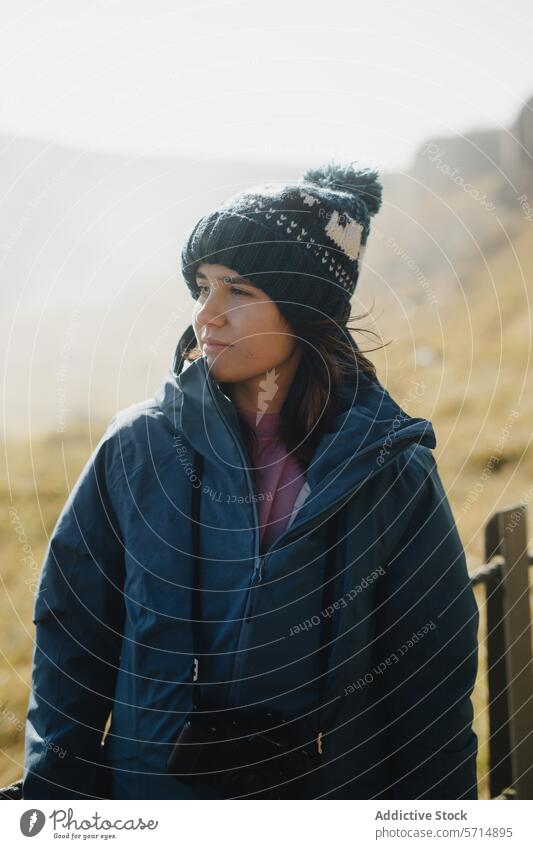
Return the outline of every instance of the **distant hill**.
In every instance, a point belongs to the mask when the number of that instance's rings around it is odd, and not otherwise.
[[[0,136],[0,171],[4,193],[0,206],[0,260],[3,309],[0,319],[0,357],[4,366],[5,424],[9,432],[60,430],[76,421],[96,417],[104,420],[121,407],[152,394],[167,368],[179,334],[188,322],[193,303],[181,278],[179,259],[182,241],[199,217],[232,193],[263,180],[298,178],[302,169],[256,162],[162,158],[131,158]],[[494,259],[506,245],[532,231],[527,216],[527,201],[533,206],[533,98],[509,129],[476,129],[460,137],[428,139],[419,149],[406,173],[383,173],[384,205],[376,218],[354,305],[354,313],[370,306],[372,299],[388,319],[408,315],[415,328],[418,309],[425,304],[438,311],[482,268],[489,274]]]

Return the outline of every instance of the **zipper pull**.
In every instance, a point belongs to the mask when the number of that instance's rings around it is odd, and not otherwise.
[[[260,556],[258,562],[257,579],[257,583],[261,582],[262,580],[262,571],[264,559],[264,556]]]

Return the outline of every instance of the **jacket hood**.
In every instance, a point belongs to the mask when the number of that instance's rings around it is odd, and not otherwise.
[[[303,520],[327,510],[391,462],[399,452],[416,441],[432,449],[437,445],[432,424],[428,419],[410,416],[390,395],[377,378],[360,375],[356,382],[344,380],[337,413],[330,431],[322,435],[307,473],[311,494],[301,510]],[[170,423],[205,459],[240,477],[240,491],[251,493],[251,478],[246,470],[247,460],[240,433],[237,410],[233,403],[223,392],[218,383],[210,374],[205,357],[189,362],[183,358],[192,337],[192,326],[188,326],[178,343],[172,363],[162,384],[155,395],[155,400]]]

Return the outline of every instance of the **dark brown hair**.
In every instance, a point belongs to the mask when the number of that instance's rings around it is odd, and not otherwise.
[[[369,312],[351,317],[341,316],[337,319],[329,317],[294,318],[289,322],[290,330],[302,348],[302,354],[291,386],[280,412],[280,437],[306,473],[312,457],[323,434],[331,428],[338,406],[340,388],[345,377],[356,385],[364,377],[371,380],[377,377],[375,366],[358,347],[350,333],[357,332],[368,333],[380,338],[376,331],[360,327],[350,327],[349,323],[367,317]],[[254,456],[255,430],[239,415],[241,434],[249,459]],[[201,349],[195,344],[183,357],[188,360],[194,360],[201,356]],[[257,479],[255,467],[249,465],[255,490],[257,488]],[[220,387],[228,397],[231,384],[219,382]],[[379,345],[369,350],[379,350],[387,345]]]

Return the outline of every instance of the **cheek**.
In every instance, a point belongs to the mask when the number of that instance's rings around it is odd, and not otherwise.
[[[283,331],[277,330],[275,330],[259,333],[255,336],[251,336],[247,341],[251,349],[264,360],[270,360],[274,362],[284,358],[290,351],[292,347],[291,339]]]
[[[248,332],[251,336],[243,341],[241,351],[244,362],[258,366],[263,370],[272,370],[289,358],[294,346],[294,339],[285,332],[279,329],[267,331],[263,329],[254,336],[252,331],[249,327]]]
[[[247,337],[243,342],[255,350],[264,354],[276,351],[285,351],[290,348],[292,341],[287,327],[281,318],[277,309],[270,303],[258,304],[252,308],[239,311],[239,328],[240,336]]]

